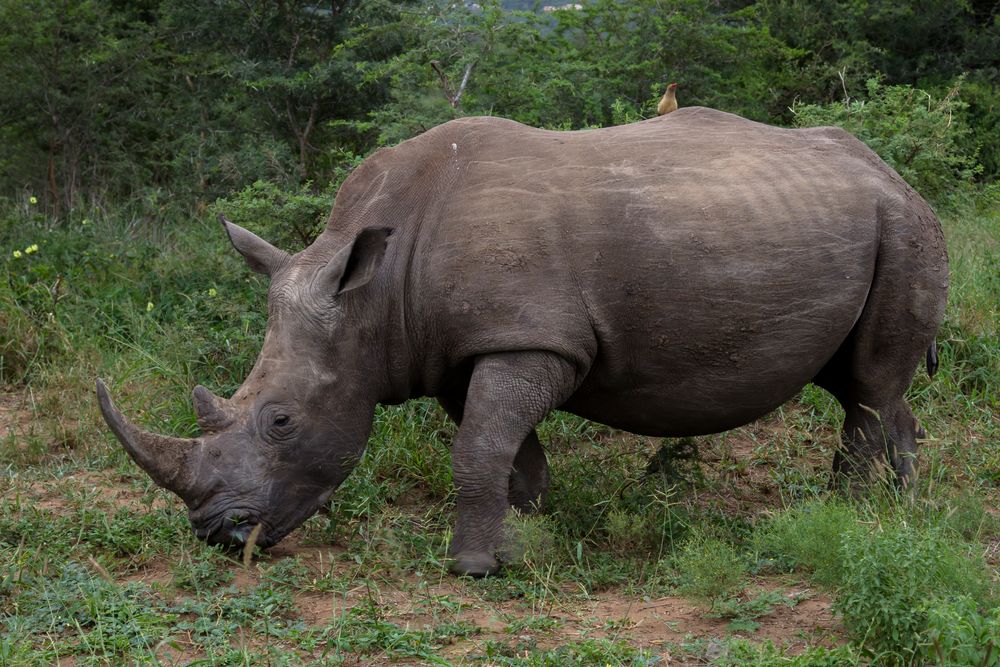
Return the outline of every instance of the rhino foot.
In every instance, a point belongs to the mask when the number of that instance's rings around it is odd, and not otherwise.
[[[459,576],[467,576],[478,578],[495,575],[500,571],[500,563],[494,556],[486,552],[464,552],[454,555],[448,568],[452,573]]]

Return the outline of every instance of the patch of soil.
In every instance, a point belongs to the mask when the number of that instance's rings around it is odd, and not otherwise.
[[[137,570],[124,576],[119,575],[116,579],[117,582],[122,584],[140,582],[153,586],[169,586],[173,581],[172,562],[164,558],[158,558],[143,563]]]
[[[72,511],[71,506],[79,503],[71,499],[73,495],[85,494],[96,499],[96,503],[102,506],[145,512],[165,506],[168,500],[161,494],[151,500],[148,494],[137,489],[112,470],[75,472],[55,479],[36,481],[29,485],[35,507],[56,514],[60,514]]]
[[[323,590],[321,586],[303,585],[303,591],[295,595],[295,614],[309,627],[327,626],[357,607],[400,627],[417,630],[436,627],[444,623],[465,622],[479,630],[437,650],[440,655],[459,664],[485,652],[487,641],[502,643],[512,650],[546,650],[588,638],[618,640],[660,656],[665,665],[705,665],[702,656],[671,655],[672,645],[698,638],[709,642],[732,635],[727,619],[711,618],[707,609],[685,599],[671,596],[647,600],[615,588],[585,597],[573,590],[556,591],[542,602],[517,599],[496,602],[485,600],[479,587],[441,572],[399,575],[387,571],[365,572],[339,546],[304,544],[298,531],[244,569],[237,554],[230,565],[237,588],[246,591],[264,582],[270,568],[295,557],[310,571],[312,582],[338,582],[337,590]],[[761,619],[752,639],[759,641],[769,639],[795,652],[815,643],[834,644],[844,641],[827,596],[809,594],[792,608],[780,605]],[[149,498],[110,470],[79,473],[29,485],[37,506],[53,512],[68,511],[75,491],[82,489],[98,494],[103,505],[147,512]],[[164,556],[142,564],[138,570],[114,578],[121,583],[145,582],[171,596],[189,594],[172,588],[172,562]],[[163,647],[161,657],[165,664],[183,664],[205,657],[181,636]],[[402,664],[382,654],[347,657],[346,664],[383,665]],[[773,588],[778,584],[759,580],[758,585]]]
[[[13,393],[0,393],[0,440],[10,437],[24,436],[27,432],[33,417],[32,411],[25,404],[25,399],[21,394]]]
[[[451,645],[440,649],[440,654],[460,663],[484,652],[486,641],[548,649],[589,638],[622,641],[661,656],[670,665],[705,665],[701,657],[669,656],[670,645],[700,639],[709,642],[731,636],[728,619],[712,617],[709,609],[681,597],[644,599],[615,588],[581,599],[576,591],[566,590],[541,603],[521,600],[485,601],[473,585],[442,573],[429,581],[411,574],[395,579],[388,577],[366,578],[353,563],[342,559],[343,549],[324,547],[303,547],[292,543],[280,556],[273,550],[266,559],[270,563],[295,556],[321,576],[332,574],[354,582],[344,590],[335,592],[306,592],[295,595],[295,608],[307,626],[318,627],[330,624],[358,607],[402,628],[421,629],[434,627],[444,622],[465,622],[480,630],[473,637],[454,639]],[[760,626],[751,634],[741,633],[754,641],[770,640],[785,647],[793,654],[818,643],[831,646],[845,642],[842,631],[831,610],[832,599],[801,587],[782,593],[796,602],[793,606],[779,604],[769,613],[755,620]],[[253,567],[236,576],[243,586],[252,586],[260,580],[260,569]],[[346,664],[396,664],[387,658],[368,655]],[[762,590],[779,590],[779,582],[762,580],[754,583]],[[441,600],[447,600],[450,611],[442,611]]]

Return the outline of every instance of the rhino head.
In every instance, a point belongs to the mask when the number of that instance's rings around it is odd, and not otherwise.
[[[191,439],[167,437],[147,432],[129,422],[115,406],[102,380],[96,382],[102,416],[132,458],[161,486],[177,494],[188,505],[190,521],[198,537],[212,543],[242,544],[255,525],[262,525],[257,544],[265,548],[276,543],[313,514],[348,475],[364,450],[381,389],[378,368],[386,368],[373,335],[374,326],[359,314],[371,295],[359,289],[369,283],[384,259],[390,229],[367,228],[341,248],[328,248],[331,240],[325,238],[294,257],[221,217],[230,240],[253,270],[271,276],[268,300],[269,319],[263,347],[250,375],[230,400],[218,397],[202,386],[194,387],[193,402],[203,436]]]

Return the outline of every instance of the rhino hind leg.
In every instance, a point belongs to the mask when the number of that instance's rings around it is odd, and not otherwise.
[[[845,410],[841,449],[835,455],[833,466],[836,483],[846,482],[852,488],[859,484],[865,486],[874,477],[881,478],[886,469],[893,471],[897,483],[904,488],[915,480],[917,469],[916,462],[917,440],[925,435],[904,398],[904,394],[927,347],[926,335],[886,335],[886,329],[871,326],[873,319],[868,312],[873,303],[870,296],[865,312],[849,338],[813,381],[834,395]]]
[[[917,369],[931,347],[944,312],[947,293],[947,263],[938,223],[926,207],[907,212],[906,206],[885,209],[882,214],[882,235],[869,294],[855,326],[838,351],[814,379],[815,383],[832,393],[845,409],[843,445],[834,462],[834,473],[841,478],[866,478],[881,465],[888,465],[900,486],[908,486],[915,480],[917,439],[925,436],[903,397]]]
[[[887,472],[891,471],[899,485],[905,487],[912,483],[916,476],[916,441],[918,434],[916,422],[908,405],[901,398],[878,409],[856,402],[846,402],[844,429],[842,435],[842,447],[835,455],[833,467],[838,482],[846,483],[851,489],[860,484],[863,488],[874,482],[885,479]]]

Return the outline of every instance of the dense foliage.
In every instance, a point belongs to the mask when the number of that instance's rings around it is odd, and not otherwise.
[[[916,4],[900,0],[742,1],[678,0],[594,1],[551,11],[523,2],[305,1],[263,2],[175,0],[130,2],[4,0],[0,2],[0,79],[6,83],[0,102],[0,197],[36,197],[45,210],[63,219],[73,207],[127,204],[149,220],[161,219],[166,209],[196,210],[220,196],[264,179],[295,190],[306,182],[323,191],[335,173],[381,144],[395,143],[455,115],[490,113],[549,128],[580,128],[648,115],[667,81],[680,82],[683,105],[703,104],[769,122],[790,122],[790,107],[844,103],[850,110],[866,100],[894,104],[889,113],[906,112],[896,102],[900,96],[950,101],[931,110],[947,114],[958,130],[952,136],[962,177],[982,152],[982,180],[994,179],[998,168],[996,149],[1000,72],[1000,15],[994,3],[966,1]],[[865,83],[875,77],[888,87],[874,91]],[[918,179],[939,165],[916,166]],[[827,113],[825,121],[846,120]]]

